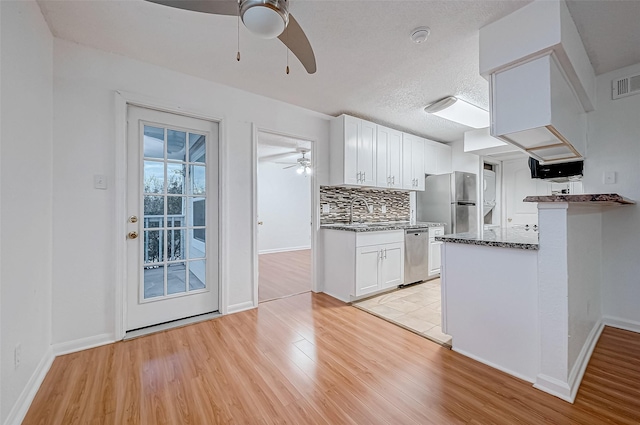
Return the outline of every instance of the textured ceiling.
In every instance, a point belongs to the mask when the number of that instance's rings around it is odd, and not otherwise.
[[[446,96],[455,95],[487,110],[489,97],[487,81],[478,75],[478,29],[525,5],[529,1],[455,1],[291,0],[290,10],[305,31],[315,51],[318,68],[317,74],[308,75],[294,57],[290,57],[291,74],[285,75],[286,49],[279,40],[259,40],[242,27],[240,37],[242,61],[236,62],[237,38],[237,17],[204,14],[175,9],[139,0],[52,1],[39,0],[40,6],[53,34],[57,37],[140,60],[335,116],[345,112],[436,140],[448,142],[459,139],[468,128],[422,112],[425,105]],[[591,1],[574,1],[570,11],[582,20],[576,24],[587,39],[596,38],[586,49],[599,65],[598,71],[619,64],[615,48],[598,40],[599,34],[588,24],[595,19],[605,31],[617,22],[608,23],[608,8],[619,2],[604,1],[596,6],[597,14],[590,13]],[[410,42],[408,33],[417,26],[430,26],[431,34],[427,42],[417,45]],[[615,34],[629,34],[637,29],[635,24],[630,28],[615,28]],[[626,15],[623,23],[630,24]],[[638,49],[637,41],[631,48]]]

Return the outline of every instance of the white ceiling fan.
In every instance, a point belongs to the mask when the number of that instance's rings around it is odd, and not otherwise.
[[[240,16],[246,28],[259,37],[267,39],[278,37],[300,61],[308,73],[312,74],[316,72],[316,63],[313,50],[304,32],[298,23],[288,10],[288,0],[145,0],[150,2],[181,9],[211,14],[235,16]]]
[[[281,164],[292,164],[286,167],[283,167],[283,169],[289,169],[298,166],[297,173],[300,174],[305,174],[305,176],[311,174],[311,160],[304,156],[309,152],[305,150],[300,150],[302,157],[297,159],[295,163],[279,163]]]

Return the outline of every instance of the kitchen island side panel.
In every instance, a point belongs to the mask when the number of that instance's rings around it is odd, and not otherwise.
[[[538,251],[531,250],[462,244],[445,241],[443,247],[445,274],[442,281],[443,289],[446,293],[445,305],[447,331],[452,337],[452,349],[498,369],[530,382],[535,382],[538,365],[538,328],[537,273]]]

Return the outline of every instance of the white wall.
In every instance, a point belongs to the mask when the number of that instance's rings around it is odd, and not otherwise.
[[[156,98],[187,109],[223,118],[221,143],[228,149],[223,159],[226,172],[221,178],[228,183],[226,207],[229,220],[224,225],[228,233],[228,246],[223,248],[229,273],[228,306],[242,305],[253,300],[252,229],[252,123],[261,128],[318,142],[316,173],[320,184],[328,179],[328,117],[314,112],[148,64],[56,39],[54,43],[54,213],[53,342],[60,343],[113,333],[116,277],[114,273],[114,236],[115,216],[113,183],[115,168],[114,142],[115,132],[114,91],[121,90]],[[106,173],[111,184],[108,190],[96,190],[92,188],[93,174]]]
[[[611,83],[613,79],[640,72],[640,64],[632,66],[601,75],[597,79],[597,97],[596,110],[588,114],[589,131],[583,183],[585,193],[606,193],[615,192],[640,202],[640,120],[640,94],[616,100],[611,100]],[[608,210],[603,216],[602,228],[603,242],[602,248],[603,252],[603,315],[620,319],[640,332],[640,263],[637,258],[640,247],[640,207],[636,205]],[[616,184],[603,185],[603,175],[604,171],[613,171],[617,174]]]
[[[601,309],[602,245],[602,232],[601,225],[603,213],[596,209],[575,207],[570,207],[568,211],[567,227],[568,295],[568,329],[569,333],[568,344],[568,370],[571,372],[584,346],[589,340],[589,336],[595,327],[599,325],[602,316]]]
[[[298,174],[295,167],[283,169],[286,165],[278,164],[271,162],[260,162],[258,168],[258,217],[263,224],[258,227],[258,248],[260,253],[279,252],[300,249],[310,248],[311,244],[311,177]]]
[[[38,376],[49,367],[51,335],[52,207],[51,181],[52,175],[52,69],[53,39],[36,3],[1,1],[0,5],[1,15],[1,100],[0,195],[2,208],[0,214],[0,255],[2,259],[0,297],[1,302],[0,387],[0,423],[20,422],[23,412],[18,411],[31,387],[38,388]],[[14,369],[14,347],[21,343],[21,365]]]

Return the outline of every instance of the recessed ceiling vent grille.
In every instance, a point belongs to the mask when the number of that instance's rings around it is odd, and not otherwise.
[[[639,74],[613,80],[613,99],[617,99],[623,97],[635,94],[640,94],[640,74]]]

